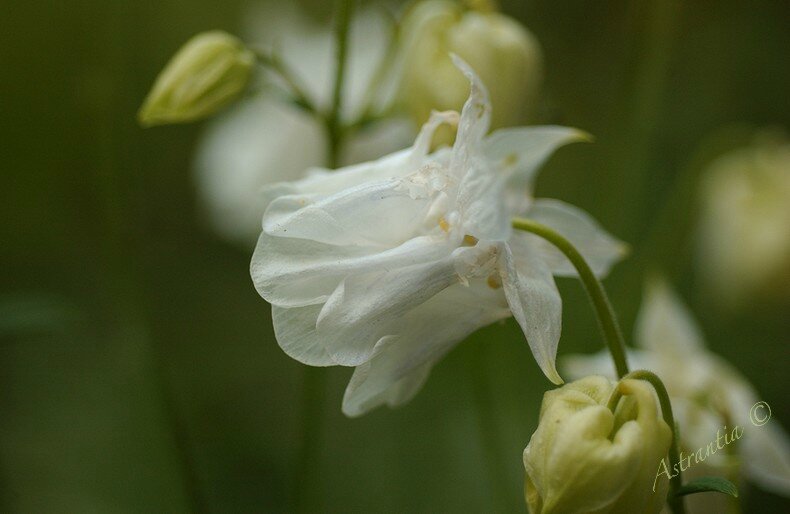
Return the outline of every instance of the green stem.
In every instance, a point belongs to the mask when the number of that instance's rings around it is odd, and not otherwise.
[[[665,99],[673,61],[673,50],[677,41],[680,13],[683,2],[676,0],[657,0],[652,2],[634,3],[634,12],[636,16],[635,39],[632,43],[637,68],[624,104],[627,108],[624,131],[628,142],[620,153],[618,177],[622,198],[643,198],[650,173],[651,156],[656,150]],[[649,202],[626,202],[617,208],[629,215],[625,218],[630,224],[629,228],[632,243],[643,235],[637,229],[644,223],[649,206]]]
[[[259,63],[277,74],[285,83],[292,97],[291,100],[296,104],[319,118],[323,118],[322,114],[314,102],[306,92],[305,88],[301,85],[299,80],[296,75],[286,63],[282,61],[276,52],[267,53],[259,50],[254,50],[255,55]]]
[[[618,377],[622,377],[628,373],[627,359],[624,339],[615,315],[603,286],[577,249],[564,237],[551,228],[527,219],[519,218],[513,218],[512,225],[515,229],[522,230],[536,235],[550,242],[566,256],[577,271],[593,305],[595,311],[608,348],[613,358]]]
[[[400,47],[399,43],[401,30],[400,21],[389,15],[389,20],[391,24],[390,31],[390,38],[388,46],[384,56],[380,61],[371,79],[364,96],[362,113],[357,121],[350,125],[348,128],[353,130],[365,125],[371,120],[376,120],[388,116],[393,109],[392,104],[383,108],[375,103],[379,99],[383,84],[391,73],[393,66],[398,54]],[[387,10],[383,10],[384,14],[389,14]]]
[[[325,120],[328,139],[330,168],[335,168],[339,165],[339,161],[343,132],[341,117],[343,90],[347,60],[350,21],[354,7],[354,0],[338,0],[336,11],[337,18],[335,27],[336,61],[336,71],[333,90],[331,108]]]
[[[657,394],[661,408],[664,421],[673,430],[673,437],[669,451],[670,469],[674,469],[677,464],[677,472],[670,480],[668,502],[673,514],[685,514],[685,509],[682,497],[677,496],[677,491],[682,487],[682,471],[679,465],[680,455],[679,430],[674,418],[669,395],[662,381],[655,373],[645,370],[638,370],[621,377],[625,379],[635,379],[647,381],[652,385]],[[613,411],[622,395],[619,389],[615,389],[608,403],[608,408]]]

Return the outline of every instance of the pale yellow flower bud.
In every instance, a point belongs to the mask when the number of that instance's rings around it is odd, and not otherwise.
[[[403,21],[402,40],[403,70],[399,91],[400,100],[416,123],[421,125],[429,118],[431,110],[460,110],[468,94],[468,82],[463,75],[452,63],[450,53],[457,54],[475,70],[489,90],[492,106],[492,128],[517,125],[523,122],[529,108],[534,105],[542,77],[542,57],[540,47],[534,36],[515,20],[498,12],[487,10],[467,10],[459,3],[446,0],[428,0],[418,4],[407,13]]]
[[[236,37],[221,31],[211,31],[196,35],[185,44],[171,59],[159,75],[138,114],[139,122],[146,126],[194,121],[209,116],[228,104],[243,93],[251,79],[255,58],[254,54]]]
[[[787,299],[790,291],[790,141],[780,134],[764,133],[750,146],[730,151],[712,162],[704,174],[701,190],[702,207],[699,237],[699,265],[701,274],[713,298],[728,307],[738,307],[756,297]]]
[[[590,376],[545,393],[541,409],[539,424],[523,454],[526,472],[525,489],[526,500],[531,514],[634,514],[657,514],[665,503],[668,481],[664,476],[656,482],[656,470],[670,448],[672,432],[661,416],[657,398],[652,386],[647,381],[626,379],[616,384],[601,376]],[[613,414],[606,405],[615,386],[624,394]]]

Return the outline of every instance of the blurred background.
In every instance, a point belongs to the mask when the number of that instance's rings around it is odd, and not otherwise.
[[[110,512],[288,512],[300,438],[299,405],[303,366],[287,357],[274,341],[268,305],[254,291],[247,271],[253,246],[225,242],[211,231],[198,201],[192,167],[201,124],[142,130],[134,114],[162,66],[184,41],[198,31],[218,28],[239,34],[251,4],[246,0],[76,1],[8,4],[0,38],[0,141],[3,166],[0,213],[0,511],[13,513]],[[698,178],[711,158],[749,139],[755,130],[790,128],[790,9],[785,1],[501,1],[501,9],[533,31],[544,51],[545,79],[534,121],[577,126],[595,135],[596,144],[565,147],[543,168],[537,196],[560,198],[587,210],[634,251],[605,281],[626,335],[631,333],[647,272],[664,273],[696,313],[710,348],[738,367],[771,406],[775,422],[790,426],[788,363],[788,294],[755,295],[735,308],[720,305],[701,285],[694,240],[699,217]],[[345,419],[339,406],[351,369],[330,368],[321,446],[313,471],[321,485],[305,500],[314,512],[524,512],[522,451],[536,425],[541,395],[550,385],[538,369],[514,320],[478,331],[438,365],[421,394],[400,410],[379,409],[359,419]],[[560,354],[597,351],[603,343],[579,282],[559,279],[565,310]],[[754,487],[743,491],[745,513],[786,512],[790,502]],[[330,2],[300,2],[317,23],[329,24]],[[775,283],[787,284],[789,266]]]

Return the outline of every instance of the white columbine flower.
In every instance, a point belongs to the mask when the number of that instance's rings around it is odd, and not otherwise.
[[[328,157],[327,136],[321,123],[309,113],[286,103],[274,91],[265,90],[254,98],[241,102],[209,124],[197,152],[195,169],[198,193],[212,228],[221,236],[231,241],[247,244],[254,242],[260,230],[260,220],[263,213],[260,192],[263,186],[281,181],[300,179],[307,168],[325,165]],[[330,28],[312,23],[291,4],[277,3],[268,5],[249,15],[245,39],[261,48],[274,47],[293,71],[310,97],[323,109],[330,104],[334,71],[334,37]],[[383,16],[370,10],[363,10],[353,19],[350,34],[351,42],[344,90],[343,119],[356,119],[364,107],[362,102],[374,71],[386,52],[390,31]],[[341,160],[347,164],[365,161],[401,148],[413,141],[415,129],[412,123],[403,119],[390,119],[355,135],[347,143]]]
[[[743,436],[734,447],[738,455],[742,471],[746,478],[768,490],[786,496],[790,496],[790,446],[785,432],[774,418],[762,426],[754,426],[750,420],[750,410],[760,398],[754,389],[737,370],[718,356],[706,350],[698,327],[678,297],[663,282],[654,282],[647,288],[643,305],[637,321],[635,339],[640,349],[629,353],[632,369],[649,369],[661,377],[667,388],[680,429],[683,450],[688,454],[706,446],[717,438],[717,431],[727,425],[731,431],[735,425],[743,427]],[[610,358],[606,352],[591,356],[574,355],[563,358],[563,372],[573,377],[581,377],[596,373],[614,376]],[[714,467],[713,474],[724,472],[730,468],[726,452],[720,452],[705,460],[704,465]]]
[[[359,415],[380,404],[398,405],[410,399],[424,383],[433,365],[457,343],[479,328],[513,314],[521,326],[540,368],[554,383],[562,383],[554,364],[561,323],[561,300],[552,276],[574,274],[561,255],[536,237],[511,230],[511,216],[524,215],[554,227],[577,245],[597,272],[602,275],[622,254],[622,244],[603,232],[586,213],[556,200],[533,200],[528,193],[537,168],[559,145],[586,138],[579,130],[561,127],[506,128],[487,136],[491,108],[483,85],[467,65],[456,58],[456,64],[472,83],[471,93],[460,116],[455,112],[435,113],[422,129],[412,147],[374,161],[333,171],[316,170],[303,180],[271,186],[258,244],[252,260],[251,274],[258,293],[272,304],[274,329],[279,344],[288,355],[310,366],[340,365],[357,367],[344,395],[343,410],[349,416]],[[459,124],[454,146],[429,154],[432,136],[438,125]]]

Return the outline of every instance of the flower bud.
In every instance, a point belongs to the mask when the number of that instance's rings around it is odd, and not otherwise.
[[[785,301],[790,297],[790,177],[790,142],[784,134],[760,133],[754,143],[749,146],[729,151],[712,162],[704,174],[701,186],[702,205],[700,226],[698,263],[701,277],[715,301],[726,307],[739,308],[755,297]]]
[[[656,470],[668,452],[672,437],[671,430],[661,417],[655,392],[649,382],[627,378],[614,385],[602,376],[590,376],[545,393],[538,426],[523,454],[526,472],[525,495],[531,514],[615,514],[655,514],[660,512],[666,500],[668,481],[664,476],[656,481]],[[616,386],[623,396],[614,412],[609,410],[607,403]]]
[[[457,2],[446,0],[428,0],[418,4],[407,13],[403,21],[402,40],[403,70],[399,91],[399,98],[417,124],[422,124],[429,118],[431,110],[460,110],[468,94],[468,81],[452,63],[450,53],[457,54],[475,70],[489,90],[492,104],[492,128],[515,125],[522,121],[528,108],[534,104],[542,77],[542,58],[537,39],[514,19],[492,10],[467,10]]]
[[[251,77],[256,56],[236,37],[220,31],[212,31],[199,34],[190,39],[173,57],[159,75],[138,114],[139,122],[145,126],[187,122],[203,118],[214,113],[238,97],[246,89]]]

